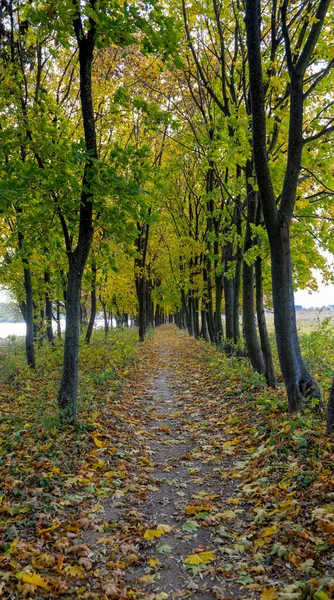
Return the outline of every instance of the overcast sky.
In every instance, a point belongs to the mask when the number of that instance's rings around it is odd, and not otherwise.
[[[321,308],[323,306],[334,305],[334,285],[325,286],[319,282],[319,292],[313,292],[310,294],[306,291],[299,291],[295,292],[295,305],[301,305],[305,308],[317,307]],[[8,295],[5,291],[0,289],[0,302],[8,301]]]

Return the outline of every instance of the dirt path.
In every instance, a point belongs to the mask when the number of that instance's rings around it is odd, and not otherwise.
[[[233,506],[237,483],[228,476],[236,461],[242,457],[232,456],[228,433],[223,430],[224,418],[223,399],[207,376],[204,362],[196,352],[196,342],[185,344],[184,335],[172,328],[166,327],[159,330],[146,348],[137,379],[127,391],[122,400],[129,408],[127,439],[133,476],[128,472],[129,491],[124,497],[120,494],[102,503],[104,511],[100,518],[103,532],[118,530],[110,540],[110,546],[115,543],[118,560],[108,561],[107,565],[116,567],[113,577],[125,584],[129,597],[154,599],[158,600],[190,597],[201,600],[255,597],[250,590],[242,590],[234,584],[235,575],[230,576],[238,561],[241,578],[243,573],[241,540],[247,526],[245,507]],[[108,539],[101,539],[101,531],[93,533],[89,530],[84,541],[100,553],[100,559],[108,553]],[[103,589],[107,595],[112,596],[113,584],[110,571],[105,571],[111,585]],[[143,463],[147,468],[141,475]]]

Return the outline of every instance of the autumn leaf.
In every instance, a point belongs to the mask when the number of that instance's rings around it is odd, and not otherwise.
[[[319,521],[318,526],[321,530],[327,533],[334,533],[334,522],[331,522],[331,523],[323,521]]]
[[[162,535],[171,531],[172,530],[171,526],[170,526],[166,524],[159,524],[156,529],[150,529],[145,531],[144,536],[145,539],[154,540],[155,538],[159,538]]]
[[[152,575],[150,574],[148,574],[143,576],[138,579],[138,582],[142,584],[150,584],[154,583],[154,579]]]
[[[98,449],[99,448],[107,448],[108,446],[109,445],[107,441],[103,441],[98,438],[99,437],[94,436],[93,439],[94,442]]]
[[[195,521],[187,521],[187,522],[183,524],[181,528],[183,530],[181,531],[189,532],[189,533],[197,531],[200,527],[200,525]]]
[[[146,530],[143,537],[146,539],[151,540],[151,541],[162,536],[165,532],[161,529],[149,529],[147,530]]]
[[[80,579],[84,579],[85,576],[84,573],[82,566],[78,565],[75,565],[71,566],[66,566],[65,569],[66,574],[72,577],[76,577]]]
[[[32,573],[32,574],[25,572],[21,573],[23,574],[17,574],[19,575],[22,582],[30,584],[35,586],[40,587],[49,592],[50,588],[46,581],[37,573]]]
[[[271,587],[267,587],[263,589],[260,600],[276,600],[278,597],[277,592],[276,594],[275,588]]]
[[[270,537],[277,533],[278,529],[276,525],[273,525],[273,526],[265,528],[261,533],[262,537]]]
[[[207,551],[209,552],[202,552],[190,555],[186,558],[184,560],[185,563],[192,565],[208,564],[216,559],[216,556],[214,552],[213,552]]]
[[[148,561],[149,566],[154,567],[158,565],[159,564],[159,560],[155,558],[150,558]]]
[[[187,515],[195,515],[200,512],[205,511],[211,511],[209,510],[213,507],[212,506],[206,503],[202,504],[196,505],[190,505],[186,506],[185,511]]]

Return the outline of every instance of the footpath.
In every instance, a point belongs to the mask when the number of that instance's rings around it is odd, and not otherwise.
[[[3,430],[13,433],[3,438],[7,450],[3,454],[0,502],[0,598],[6,600],[79,599],[90,600],[328,600],[334,597],[334,507],[333,440],[325,436],[323,418],[307,413],[290,418],[287,414],[284,389],[270,390],[244,359],[231,358],[169,325],[161,327],[141,345],[137,362],[122,366],[122,376],[109,362],[114,343],[115,355],[127,351],[122,335],[110,342],[111,351],[103,347],[96,349],[96,364],[101,367],[98,374],[91,357],[80,380],[83,388],[89,368],[96,376],[96,385],[85,395],[86,415],[75,428],[46,428],[18,413],[23,402],[26,410],[48,391],[51,410],[54,402],[54,386],[46,387],[39,373],[33,374],[33,379],[7,383],[13,399],[5,405],[14,411],[3,418]]]
[[[157,600],[194,598],[200,600],[232,600],[236,598],[270,600],[291,600],[303,598],[325,600],[334,596],[334,582],[331,578],[332,566],[330,546],[333,542],[333,505],[328,504],[333,484],[332,472],[324,467],[310,488],[307,469],[319,451],[318,441],[312,431],[309,441],[300,432],[292,433],[287,417],[281,418],[282,406],[275,390],[268,392],[264,384],[251,385],[252,376],[243,362],[230,363],[229,381],[224,383],[219,366],[219,353],[170,326],[159,328],[144,346],[136,378],[129,384],[121,399],[118,416],[124,455],[116,465],[125,472],[122,484],[111,500],[102,502],[102,511],[97,520],[105,533],[88,531],[84,540],[94,551],[94,558],[103,562],[107,581],[102,587],[106,597]],[[301,437],[309,455],[302,454],[302,465],[297,464]],[[249,380],[244,383],[242,370],[247,372]]]

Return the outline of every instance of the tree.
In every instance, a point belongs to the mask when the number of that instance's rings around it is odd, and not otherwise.
[[[320,398],[320,392],[314,380],[308,372],[303,361],[299,344],[295,316],[289,231],[294,209],[303,148],[309,140],[303,138],[303,124],[305,97],[328,72],[327,68],[319,75],[311,79],[312,83],[307,87],[305,83],[305,75],[310,76],[309,68],[315,64],[313,55],[323,27],[330,0],[321,0],[317,3],[300,4],[298,13],[296,7],[290,7],[293,14],[288,22],[288,0],[284,0],[280,12],[280,33],[276,2],[272,3],[271,26],[271,59],[273,65],[279,45],[284,39],[286,64],[289,77],[285,98],[289,100],[289,127],[287,157],[283,183],[277,200],[269,165],[267,145],[266,91],[261,54],[261,42],[263,34],[261,30],[261,0],[246,0],[246,23],[252,117],[252,129],[254,160],[262,207],[270,244],[272,269],[273,299],[275,315],[275,328],[278,352],[283,376],[286,386],[290,411],[294,412],[300,408],[303,397],[308,396]],[[326,135],[333,128],[325,126],[321,135]],[[294,32],[295,48],[291,47]],[[278,198],[280,202],[277,209]]]

